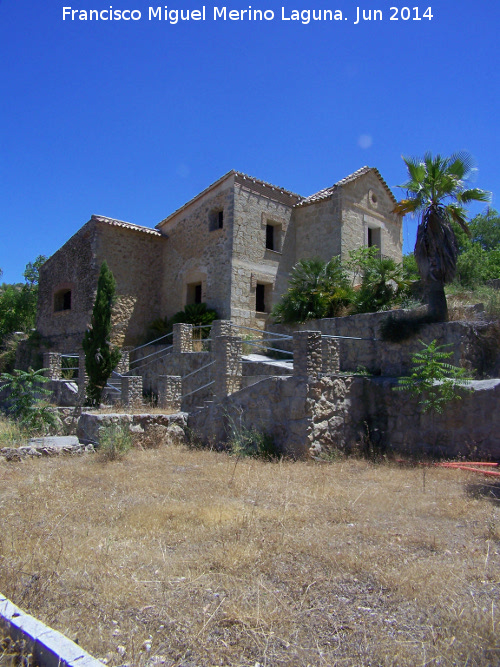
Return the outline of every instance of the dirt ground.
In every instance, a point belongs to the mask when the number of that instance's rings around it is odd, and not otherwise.
[[[164,665],[168,667],[390,665],[496,665],[500,663],[498,631],[500,620],[500,485],[466,471],[350,460],[321,464],[285,461],[272,463],[167,445],[161,449],[130,452],[124,460],[104,463],[95,456],[44,458],[15,463],[0,462],[0,591],[23,609],[70,637],[93,655],[111,665]]]

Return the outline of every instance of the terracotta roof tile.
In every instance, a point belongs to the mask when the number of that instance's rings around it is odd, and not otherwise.
[[[299,207],[314,203],[325,199],[329,197],[339,188],[347,184],[372,171],[378,176],[393,201],[397,202],[392,192],[378,170],[373,167],[364,166],[342,179],[338,181],[332,186],[321,190],[314,194],[302,199],[294,206]]]
[[[123,228],[150,234],[154,236],[162,236],[162,234],[155,229],[150,228],[138,225],[123,221],[118,220],[104,216],[96,215],[92,215],[91,219],[96,221],[105,223],[109,225]]]

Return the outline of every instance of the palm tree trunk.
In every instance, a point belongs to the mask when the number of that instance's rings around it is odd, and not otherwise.
[[[444,289],[444,282],[428,279],[425,283],[428,307],[428,313],[433,322],[444,322],[448,321],[448,313],[447,302]]]

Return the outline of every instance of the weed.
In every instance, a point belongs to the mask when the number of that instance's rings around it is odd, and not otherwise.
[[[427,344],[420,340],[423,347],[422,351],[412,354],[412,375],[399,378],[398,385],[393,389],[405,391],[418,398],[424,412],[431,411],[442,413],[446,404],[455,399],[461,398],[457,391],[459,387],[463,388],[470,383],[471,379],[466,370],[448,363],[446,360],[454,354],[443,350],[450,345],[437,345],[436,339]]]
[[[98,452],[100,461],[113,461],[122,459],[132,447],[132,437],[128,428],[117,424],[112,423],[99,429],[99,445]]]
[[[249,428],[243,422],[241,412],[236,419],[226,413],[226,418],[228,423],[229,439],[229,445],[231,452],[235,454],[239,457],[256,457],[271,460],[279,457],[279,451],[271,435],[260,431],[255,428]]]

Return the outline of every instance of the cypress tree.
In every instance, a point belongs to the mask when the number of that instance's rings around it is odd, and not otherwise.
[[[88,377],[87,394],[87,400],[90,405],[99,405],[102,392],[113,370],[120,360],[120,349],[110,345],[109,339],[111,331],[111,321],[112,307],[115,294],[116,284],[114,277],[106,262],[103,262],[100,269],[100,274],[98,279],[97,290],[90,326],[85,333],[82,345],[85,355],[85,366]]]

